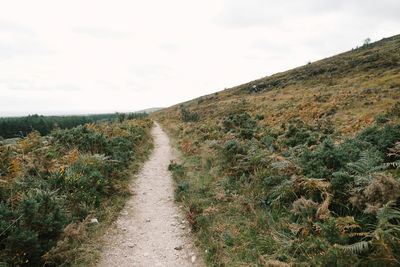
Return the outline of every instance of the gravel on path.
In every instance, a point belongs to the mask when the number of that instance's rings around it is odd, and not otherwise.
[[[142,170],[130,186],[134,194],[128,202],[117,220],[104,237],[104,249],[98,266],[205,266],[190,236],[190,228],[185,218],[174,202],[173,194],[174,190],[174,184],[171,176],[167,168],[173,156],[168,137],[156,122],[152,132],[154,140],[154,150],[150,158],[144,165]]]

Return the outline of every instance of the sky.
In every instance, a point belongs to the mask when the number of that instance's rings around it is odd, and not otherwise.
[[[21,116],[31,114],[80,114],[114,112],[129,112],[154,107],[166,107],[296,67],[361,46],[366,38],[377,41],[400,33],[400,1],[396,0],[283,0],[279,1],[261,0],[158,0],[136,1],[110,0],[18,1],[2,1],[0,12],[0,116]]]

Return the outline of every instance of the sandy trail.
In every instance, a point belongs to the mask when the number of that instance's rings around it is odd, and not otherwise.
[[[152,132],[155,147],[152,155],[131,185],[134,196],[129,200],[117,221],[104,237],[105,243],[103,254],[98,266],[205,266],[198,254],[189,235],[189,227],[184,217],[174,203],[173,198],[174,184],[167,167],[173,157],[167,135],[162,131],[159,125],[155,124]]]

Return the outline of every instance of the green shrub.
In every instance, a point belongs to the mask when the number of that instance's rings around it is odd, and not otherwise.
[[[289,125],[289,127],[287,131],[284,135],[283,143],[288,146],[293,147],[298,145],[307,144],[308,146],[315,145],[317,142],[318,138],[318,134],[317,133],[309,134],[311,133],[307,130],[303,128],[300,129],[293,125]]]
[[[178,184],[177,184],[175,192],[175,200],[178,201],[182,201],[187,194],[189,193],[189,189],[190,185],[188,181],[184,181]]]
[[[174,161],[171,161],[168,167],[168,170],[172,172],[173,177],[176,182],[178,182],[182,180],[185,175],[185,169],[183,165],[175,163]]]
[[[378,124],[383,124],[387,122],[388,122],[388,120],[386,116],[387,115],[382,114],[378,114],[380,115],[377,115],[375,119],[377,125]]]
[[[249,128],[251,129],[255,127],[256,123],[255,121],[251,119],[250,115],[247,113],[240,113],[242,114],[237,114],[229,116],[229,119],[232,120],[233,123],[235,127],[242,128]]]
[[[365,141],[369,143],[373,146],[377,148],[380,152],[386,155],[389,152],[388,149],[394,147],[396,142],[400,142],[400,124],[395,125],[391,124],[387,124],[381,129],[377,126],[368,127],[364,130],[356,137],[358,140]]]
[[[227,163],[233,162],[238,154],[245,154],[245,149],[243,145],[238,140],[234,139],[232,140],[230,140],[226,141],[223,147],[223,152],[224,158]]]
[[[240,129],[239,136],[243,139],[249,139],[253,138],[254,134],[254,130],[252,129]]]
[[[229,118],[222,121],[222,124],[225,129],[226,132],[230,131],[236,133],[236,137],[244,139],[249,139],[253,138],[255,131],[256,121],[252,120],[249,114],[245,113],[240,113],[242,114],[238,114],[230,115]]]
[[[225,131],[230,131],[234,126],[234,124],[232,120],[228,119],[222,121],[223,126],[225,129]]]
[[[264,120],[264,115],[262,114],[256,114],[255,117],[256,120]]]
[[[300,160],[300,165],[304,168],[304,172],[308,177],[323,178],[328,178],[332,176],[332,173],[340,170],[344,170],[347,164],[359,160],[362,152],[368,153],[385,161],[391,160],[385,155],[390,151],[387,149],[394,147],[395,143],[400,141],[400,125],[386,124],[381,130],[378,126],[368,127],[353,139],[348,139],[344,142],[335,146],[331,138],[325,139],[317,149],[311,152],[305,149]]]
[[[52,247],[56,245],[59,236],[68,222],[66,215],[66,208],[62,201],[57,197],[55,192],[36,190],[23,195],[17,210],[12,211],[9,204],[3,202],[0,206],[0,217],[2,222],[0,232],[7,232],[6,238],[1,239],[0,243],[2,247],[7,254],[5,261],[11,264],[23,264],[27,262],[31,262],[36,263],[41,261],[41,256]]]
[[[199,114],[195,112],[191,112],[186,109],[182,107],[181,108],[181,120],[184,122],[191,122],[189,121],[195,122],[199,121],[200,117],[200,115]]]
[[[275,145],[276,138],[272,137],[274,136],[267,135],[265,136],[263,136],[260,141],[263,145],[269,149],[273,149],[275,148],[274,143]]]

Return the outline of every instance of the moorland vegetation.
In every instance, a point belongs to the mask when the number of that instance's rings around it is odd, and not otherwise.
[[[361,47],[342,54],[177,105],[154,113],[152,117],[159,122],[175,141],[177,147],[182,153],[182,158],[169,166],[176,183],[175,199],[183,205],[199,246],[204,250],[207,263],[212,266],[400,266],[400,35],[374,43],[368,43]]]
[[[98,238],[115,218],[117,213],[121,210],[130,192],[127,185],[132,173],[136,171],[147,156],[152,147],[150,132],[152,121],[147,118],[126,120],[129,116],[120,116],[118,121],[85,124],[69,129],[54,129],[50,134],[43,136],[37,131],[33,131],[24,138],[0,140],[0,266],[84,266],[97,260],[101,246]]]

